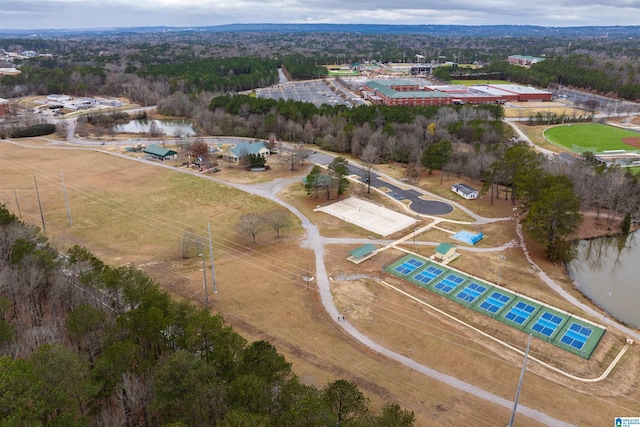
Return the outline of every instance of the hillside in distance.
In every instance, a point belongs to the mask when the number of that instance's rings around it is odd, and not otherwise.
[[[325,33],[382,34],[417,34],[439,36],[476,37],[494,38],[501,37],[525,37],[590,38],[598,37],[619,38],[635,38],[640,37],[640,26],[593,26],[571,27],[555,27],[520,25],[488,25],[476,26],[454,25],[403,25],[369,24],[277,24],[264,23],[260,24],[232,24],[212,26],[192,27],[171,27],[161,26],[110,28],[15,30],[0,30],[0,37],[11,37],[28,35],[32,37],[65,37],[83,34],[106,34],[153,33],[169,32],[178,33],[209,32],[248,32],[283,33],[310,33],[314,32]]]

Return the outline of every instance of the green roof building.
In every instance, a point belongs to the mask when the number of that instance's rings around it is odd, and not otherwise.
[[[143,153],[147,154],[157,159],[164,161],[173,158],[173,156],[177,155],[176,151],[164,148],[154,145],[150,145],[143,150]]]

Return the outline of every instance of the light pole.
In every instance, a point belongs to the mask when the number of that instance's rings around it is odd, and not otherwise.
[[[500,283],[501,276],[502,272],[503,263],[506,258],[504,255],[499,255],[500,262],[498,275],[497,280],[497,282],[498,286]]]

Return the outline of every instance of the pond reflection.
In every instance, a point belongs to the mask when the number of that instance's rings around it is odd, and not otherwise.
[[[148,133],[151,123],[155,122],[159,129],[165,136],[172,137],[187,137],[196,135],[191,122],[187,120],[172,120],[132,120],[125,124],[115,125],[115,132],[141,134]]]
[[[576,242],[577,258],[567,265],[568,272],[580,291],[613,316],[623,322],[633,326],[640,327],[640,311],[638,307],[640,303],[640,247],[637,243],[637,232],[626,235],[585,240]]]

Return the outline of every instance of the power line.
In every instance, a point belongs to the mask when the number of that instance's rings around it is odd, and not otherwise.
[[[216,242],[228,251],[222,251],[225,255],[230,256],[238,260],[251,263],[255,268],[255,259],[249,260],[245,259],[247,254],[241,252],[242,249],[267,257],[263,253],[256,250],[232,241],[228,239],[221,238],[229,243]],[[99,203],[115,203],[107,199],[98,197],[93,194],[92,190],[81,190],[73,190],[81,197],[91,198]],[[130,215],[132,211],[128,205],[126,207],[116,204],[115,207],[108,207],[112,210],[123,215]],[[285,276],[279,273],[277,275],[290,282],[301,286],[300,283],[288,276]],[[268,264],[270,268],[259,267],[271,274],[275,274],[271,269],[274,264]],[[164,223],[161,219],[166,218],[161,215],[155,215],[154,221]],[[299,272],[282,268],[281,269],[282,272],[287,272],[294,275]],[[284,263],[300,271],[304,269],[289,263]],[[177,221],[170,220],[175,224],[183,225]],[[240,246],[240,250],[230,245]],[[282,262],[282,258],[272,258]],[[505,363],[509,363],[501,359],[496,359]],[[172,234],[179,235],[178,233],[172,231]],[[143,221],[141,218],[135,218],[139,221]],[[238,253],[245,255],[245,257],[238,255]],[[177,225],[173,225],[172,228],[177,228]],[[615,405],[617,404],[606,401],[611,404]],[[147,215],[146,220],[150,219]],[[273,246],[266,245],[268,248]],[[463,345],[459,346],[467,348]],[[135,215],[141,215],[137,213]],[[475,351],[477,350],[469,349]],[[482,354],[487,354],[480,352]]]

